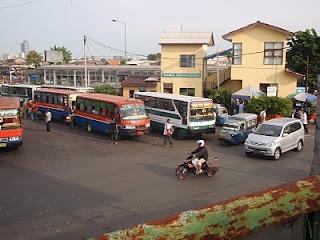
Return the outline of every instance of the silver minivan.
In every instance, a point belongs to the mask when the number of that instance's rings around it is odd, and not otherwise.
[[[258,154],[266,156],[270,156],[274,158],[272,159],[278,160],[282,153],[295,149],[296,151],[300,151],[302,149],[304,142],[304,129],[299,119],[287,118],[276,118],[265,122],[258,126],[258,127],[254,132],[249,135],[244,144],[244,150],[247,156],[251,156],[253,154]]]

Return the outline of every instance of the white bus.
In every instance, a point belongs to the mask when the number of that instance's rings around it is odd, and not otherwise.
[[[29,100],[33,100],[34,98],[34,91],[41,88],[41,85],[20,84],[11,84],[3,83],[1,87],[1,94],[2,96],[13,97],[17,97],[21,100],[19,101],[22,102],[27,99]]]
[[[179,139],[183,139],[191,137],[199,137],[204,133],[215,133],[215,114],[213,108],[213,100],[206,98],[194,97],[181,95],[177,95],[165,93],[153,92],[138,92],[134,93],[134,97],[143,101],[145,104],[146,111],[151,121],[151,128],[163,130],[164,125],[167,119],[169,118],[174,127],[174,133]]]
[[[52,89],[71,90],[76,91],[83,93],[92,93],[94,92],[94,88],[92,87],[76,86],[60,85],[44,85],[40,86],[43,88]]]

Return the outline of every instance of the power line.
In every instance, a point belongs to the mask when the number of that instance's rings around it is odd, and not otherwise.
[[[88,37],[89,41],[90,40],[94,43],[109,49],[115,51],[123,53],[124,51],[119,49],[108,46]],[[259,51],[248,53],[243,53],[235,55],[233,55],[233,57],[237,57],[242,56],[251,55],[264,53],[269,51],[271,50],[261,50],[263,51]],[[264,68],[258,67],[243,67],[235,65],[232,65],[236,68],[249,69],[274,69],[270,66],[271,67],[262,67]],[[161,57],[161,62],[169,61],[174,62],[180,61],[180,58],[167,58]],[[147,55],[134,53],[130,52],[127,52],[127,54],[132,55],[145,57],[149,57]],[[93,46],[95,45],[90,44],[95,50],[101,54],[101,57],[107,57],[104,55]],[[272,49],[275,50],[280,50],[287,49],[291,48],[287,46],[282,48],[276,49]],[[202,65],[202,63],[195,63],[195,65]],[[199,59],[202,60],[204,59],[202,58],[196,58],[195,60]]]
[[[41,2],[44,2],[48,0],[39,0],[37,1],[27,2],[25,3],[17,4],[9,6],[1,7],[0,6],[0,10],[3,9],[7,9],[19,7],[33,4]]]
[[[88,37],[88,39],[92,41],[97,44],[107,48],[111,50],[119,52],[124,53],[125,51],[111,47],[101,43]],[[147,55],[140,54],[128,52],[126,52],[127,54],[137,56],[147,57]]]

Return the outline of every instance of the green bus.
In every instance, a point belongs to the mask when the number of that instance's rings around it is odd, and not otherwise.
[[[193,137],[200,137],[204,133],[215,133],[215,127],[216,115],[213,108],[213,103],[212,99],[181,95],[176,95],[167,93],[151,92],[138,92],[134,94],[134,98],[142,100],[144,102],[146,110],[151,122],[151,128],[163,130],[164,124],[168,118],[175,128],[174,135],[180,139],[183,139]]]

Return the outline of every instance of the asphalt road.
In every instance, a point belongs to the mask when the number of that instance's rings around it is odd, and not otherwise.
[[[0,239],[12,240],[23,239],[43,240],[56,239],[83,239],[100,236],[106,233],[175,214],[187,210],[201,207],[249,193],[258,191],[302,178],[308,177],[313,157],[314,139],[314,126],[310,126],[310,133],[306,137],[306,143],[302,151],[298,153],[293,151],[284,154],[278,162],[262,158],[246,158],[243,149],[243,145],[220,147],[217,134],[204,136],[209,150],[209,155],[218,157],[221,168],[212,179],[205,176],[190,176],[184,180],[178,180],[174,174],[175,168],[181,163],[189,149],[197,148],[194,140],[174,141],[175,147],[162,148],[162,135],[154,133],[133,140],[123,140],[117,145],[110,144],[109,136],[97,133],[88,133],[84,130],[76,128],[71,131],[67,126],[54,122],[52,124],[52,133],[46,133],[44,120],[34,122],[28,119],[25,123],[24,144],[18,151],[0,151]]]

